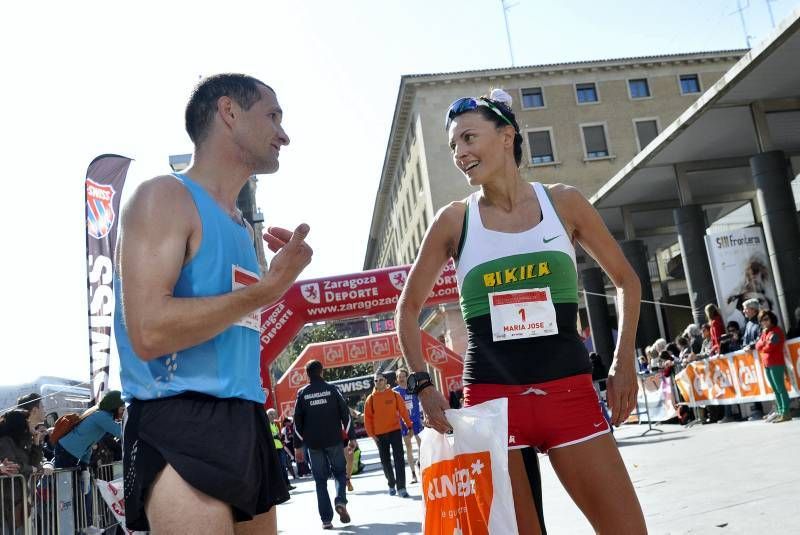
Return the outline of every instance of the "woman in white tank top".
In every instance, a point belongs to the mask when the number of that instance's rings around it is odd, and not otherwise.
[[[464,319],[474,316],[483,322],[484,349],[478,348],[472,372],[469,359],[465,359],[465,384],[468,374],[475,373],[474,382],[517,384],[511,375],[531,372],[530,384],[557,375],[583,374],[581,356],[552,359],[553,370],[526,369],[526,362],[518,359],[516,365],[484,381],[480,378],[493,373],[515,341],[503,339],[503,332],[517,329],[488,303],[492,303],[494,292],[525,282],[550,303],[548,310],[537,312],[545,321],[527,324],[542,331],[526,334],[538,343],[549,343],[554,352],[579,353],[568,333],[560,333],[556,324],[565,325],[564,318],[577,312],[577,273],[573,248],[576,242],[600,264],[616,287],[620,309],[618,343],[608,377],[608,401],[612,412],[611,423],[619,427],[635,407],[637,390],[634,344],[641,296],[641,283],[595,209],[576,188],[560,184],[533,187],[520,176],[522,138],[511,108],[511,96],[499,89],[489,97],[459,99],[452,104],[446,116],[446,127],[455,165],[479,191],[463,201],[454,202],[440,210],[427,232],[397,306],[398,331],[403,352],[413,373],[425,370],[417,321],[423,305],[444,265],[453,257],[457,262]],[[642,511],[614,440],[609,433],[604,433],[548,450],[550,460],[565,488],[598,533],[647,533]],[[520,449],[509,448],[509,466],[519,533],[541,533]],[[435,388],[424,388],[418,394],[429,426],[444,434],[450,427],[443,413],[449,404]],[[535,285],[536,277],[551,276],[557,264],[560,274],[544,287]],[[517,248],[516,241],[538,244],[532,253]],[[508,263],[501,270],[492,260],[501,255]],[[491,359],[482,359],[488,351],[498,353]],[[485,266],[476,272],[474,266]]]

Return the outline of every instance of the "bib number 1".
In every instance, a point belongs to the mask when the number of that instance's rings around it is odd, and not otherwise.
[[[493,337],[494,341],[536,337],[557,334],[556,314],[549,287],[492,293],[488,294]]]

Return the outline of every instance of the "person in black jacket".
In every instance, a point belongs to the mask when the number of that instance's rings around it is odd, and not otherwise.
[[[338,389],[322,379],[323,366],[318,360],[311,360],[306,364],[305,369],[310,382],[298,392],[294,415],[295,432],[306,445],[309,451],[312,473],[315,481],[319,512],[323,525],[323,529],[332,529],[333,512],[327,486],[327,481],[332,470],[336,488],[335,509],[342,523],[346,524],[350,522],[350,517],[346,507],[346,462],[343,446],[343,438],[347,437],[350,441],[351,446],[355,447],[355,437],[349,410],[343,397]]]

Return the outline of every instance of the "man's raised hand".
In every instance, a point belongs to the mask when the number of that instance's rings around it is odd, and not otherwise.
[[[263,234],[263,238],[267,243],[268,248],[273,252],[277,253],[291,238],[293,233],[287,229],[279,227],[268,227],[266,232]],[[308,232],[308,226],[306,225],[306,235]]]
[[[276,252],[269,266],[268,275],[275,277],[281,286],[285,286],[284,291],[290,287],[305,267],[310,263],[313,251],[305,241],[310,229],[308,225],[304,223],[297,226],[294,232],[278,227],[269,227],[263,237],[271,251]]]

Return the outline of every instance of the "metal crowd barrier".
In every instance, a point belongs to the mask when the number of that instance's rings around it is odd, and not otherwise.
[[[87,488],[80,468],[54,470],[53,475],[44,475],[41,471],[29,478],[20,475],[0,476],[0,535],[62,535],[100,533],[115,527],[118,523],[110,508],[106,504],[96,486],[95,479],[110,481],[121,477],[122,467],[120,462],[97,467],[91,471]]]
[[[28,503],[25,497],[27,488],[25,478],[23,475],[0,476],[0,526],[2,535],[10,534],[15,535],[28,532],[23,531],[25,524],[25,519],[28,515]]]

